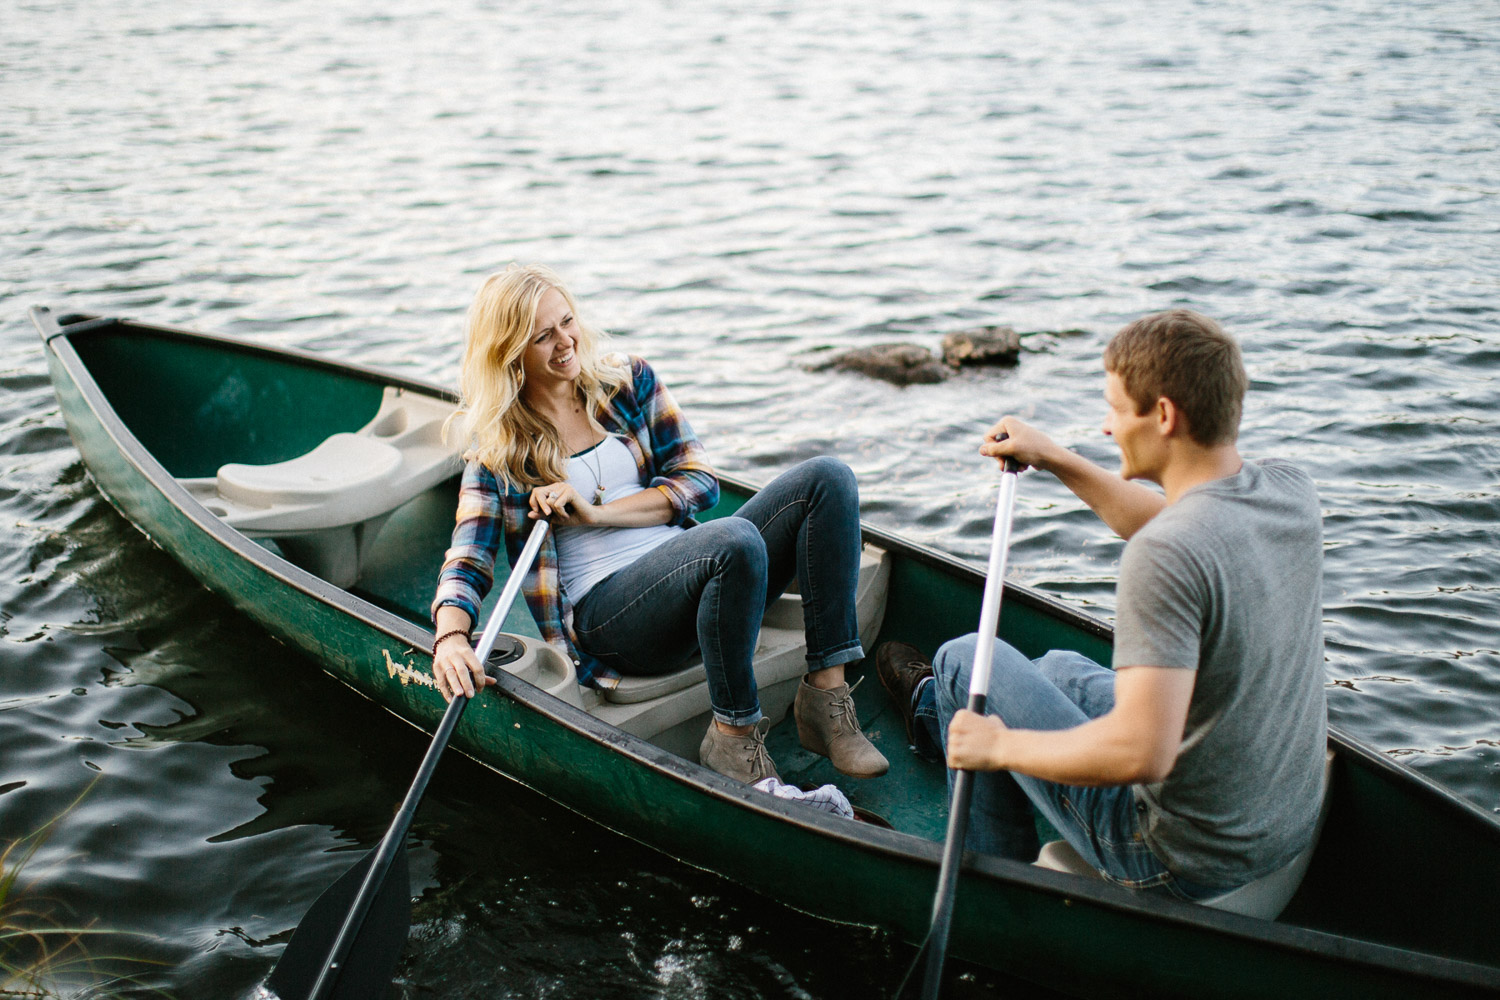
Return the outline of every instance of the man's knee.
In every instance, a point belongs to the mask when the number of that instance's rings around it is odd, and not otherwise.
[[[951,716],[953,712],[967,704],[969,680],[977,645],[978,634],[972,633],[943,643],[933,660],[935,691],[939,708],[945,718]]]
[[[1052,650],[1035,661],[1041,676],[1060,690],[1092,718],[1111,710],[1114,704],[1114,672],[1077,652],[1069,650]]]
[[[939,685],[936,690],[939,706],[950,713],[967,705],[971,678],[977,652],[978,633],[971,633],[943,644],[933,662],[935,677]],[[993,714],[999,714],[1007,692],[1019,682],[1024,685],[1025,675],[1035,674],[1035,669],[1030,660],[1009,644],[997,638],[993,645],[987,694],[990,700],[988,710]]]

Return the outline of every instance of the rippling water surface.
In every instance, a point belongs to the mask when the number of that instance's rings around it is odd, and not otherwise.
[[[1109,333],[1142,312],[1183,304],[1218,316],[1241,337],[1253,382],[1241,443],[1246,454],[1292,457],[1316,477],[1325,508],[1329,695],[1334,722],[1490,810],[1500,809],[1500,561],[1497,555],[1500,188],[1500,19],[1490,5],[1446,0],[1341,0],[1296,4],[1155,0],[1128,7],[1080,0],[904,3],[351,3],[105,3],[14,3],[0,32],[0,213],[0,839],[19,837],[85,794],[31,865],[38,887],[80,920],[144,933],[110,948],[166,964],[135,971],[180,998],[248,996],[269,968],[307,899],[382,832],[425,742],[251,628],[134,532],[96,493],[63,429],[26,307],[118,314],[302,347],[451,383],[457,373],[460,315],[481,275],[511,260],[545,260],[570,277],[591,318],[664,371],[721,467],[763,480],[803,457],[831,451],[857,470],[867,519],[978,562],[986,548],[993,470],[975,459],[978,434],[1004,411],[1023,413],[1104,463],[1098,354]],[[400,972],[401,996],[864,997],[883,994],[908,954],[884,936],[807,919],[622,841],[457,758],[447,762],[416,823],[414,940]],[[1012,565],[1016,578],[1109,616],[1119,543],[1052,479],[1025,477]],[[997,322],[1028,332],[1021,366],[908,389],[806,369],[830,349],[898,339],[934,346],[945,331]]]

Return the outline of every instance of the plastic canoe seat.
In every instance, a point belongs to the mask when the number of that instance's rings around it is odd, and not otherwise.
[[[178,480],[211,512],[250,537],[273,540],[287,558],[337,586],[348,587],[357,580],[361,561],[379,529],[394,510],[457,472],[462,466],[456,450],[443,445],[441,427],[455,407],[447,401],[387,386],[376,415],[355,433],[334,433],[309,452],[283,462],[261,465],[232,463],[222,466],[215,477]]]
[[[1200,905],[1262,919],[1275,919],[1286,906],[1301,884],[1316,848],[1329,808],[1329,788],[1334,754],[1331,750],[1326,752],[1323,772],[1323,798],[1312,841],[1307,848],[1285,866],[1258,879],[1221,895],[1200,901]],[[1037,866],[1098,879],[1103,877],[1064,839],[1045,844],[1036,862]]]
[[[382,440],[351,433],[338,433],[325,440],[312,451],[288,461],[267,465],[225,464],[216,477],[218,497],[246,511],[237,519],[242,527],[253,524],[273,530],[319,530],[363,521],[389,510],[395,475],[402,465],[402,452]]]

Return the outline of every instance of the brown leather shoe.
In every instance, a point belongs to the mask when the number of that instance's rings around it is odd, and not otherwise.
[[[889,641],[880,645],[875,652],[876,672],[881,684],[896,704],[904,722],[909,745],[915,744],[912,694],[921,680],[934,674],[932,668],[918,648],[907,643],[896,641]]]

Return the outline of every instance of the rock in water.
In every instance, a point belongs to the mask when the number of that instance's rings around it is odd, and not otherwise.
[[[919,383],[936,383],[947,377],[948,372],[927,348],[907,343],[878,344],[841,353],[813,369],[818,370],[829,368],[857,372],[902,386]]]
[[[942,340],[942,356],[945,363],[954,368],[971,365],[1002,365],[1013,366],[1018,363],[1020,351],[1020,337],[1014,329],[1008,326],[987,326],[948,334]]]

